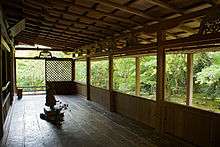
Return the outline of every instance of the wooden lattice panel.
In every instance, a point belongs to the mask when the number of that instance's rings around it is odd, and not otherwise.
[[[45,63],[45,67],[46,81],[72,81],[72,62],[74,61],[67,59],[61,59],[63,60],[57,59],[47,59]]]

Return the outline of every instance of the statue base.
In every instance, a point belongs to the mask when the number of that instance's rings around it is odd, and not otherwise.
[[[42,113],[40,114],[40,118],[47,121],[52,123],[56,125],[61,125],[61,124],[64,120],[64,113],[63,111],[62,113],[60,108],[53,108],[55,109],[48,108],[44,108],[44,113]]]

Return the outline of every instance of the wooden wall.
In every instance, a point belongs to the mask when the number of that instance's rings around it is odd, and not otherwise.
[[[155,122],[156,106],[156,102],[154,101],[143,98],[130,95],[121,93],[119,92],[114,92],[114,96],[116,103],[116,112],[140,122],[144,123],[145,124],[154,128],[155,126]]]
[[[79,82],[74,82],[76,87],[76,93],[84,97],[86,97],[87,92],[86,91],[86,84],[78,83]]]
[[[70,82],[68,81],[60,81],[58,82],[46,82],[46,86],[47,88],[45,89],[48,89],[48,87],[52,87],[55,91],[54,90],[55,94],[60,95],[70,95],[76,93],[76,89],[75,82],[74,84],[71,80]]]
[[[13,100],[13,87],[12,89],[13,81],[13,76],[12,78],[13,73],[12,66],[14,51],[12,40],[9,38],[8,33],[7,31],[8,27],[5,22],[5,16],[4,18],[2,7],[0,2],[0,36],[1,40],[0,47],[0,140],[4,133],[8,133],[7,132],[9,128],[5,128],[4,124],[5,124],[7,116],[8,118],[8,113]]]
[[[164,132],[169,135],[178,137],[184,140],[193,144],[202,146],[206,147],[211,146],[216,146],[216,147],[220,145],[220,114],[218,114],[198,109],[181,105],[167,102],[165,102],[164,105]]]
[[[105,107],[103,108],[109,109],[110,105],[110,95],[109,90],[95,87],[94,86],[90,86],[90,92],[91,100],[103,106]]]
[[[210,112],[191,107],[186,106],[178,104],[168,102],[164,102],[164,111],[163,116],[164,134],[172,137],[176,137],[189,143],[195,145],[207,147],[209,146],[216,147],[220,145],[220,114]],[[115,100],[116,106],[116,112],[121,114],[134,120],[138,121],[154,128],[156,127],[156,101],[151,100],[118,92],[114,91],[113,95]],[[109,108],[109,91],[107,90],[91,86],[90,89],[91,93],[91,100],[105,107],[105,108]],[[76,91],[78,94],[86,96],[86,85],[78,83],[76,83]]]

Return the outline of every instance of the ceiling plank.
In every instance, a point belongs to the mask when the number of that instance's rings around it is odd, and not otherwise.
[[[160,0],[144,0],[147,2],[158,6],[169,10],[177,13],[183,14],[184,12],[179,10],[176,8],[170,5],[166,2],[164,2]]]
[[[109,7],[115,8],[128,13],[134,14],[141,17],[152,20],[155,20],[155,18],[145,14],[145,13],[139,10],[134,9],[127,6],[125,6],[112,2],[108,0],[102,1],[104,0],[93,0],[91,1],[96,2]]]

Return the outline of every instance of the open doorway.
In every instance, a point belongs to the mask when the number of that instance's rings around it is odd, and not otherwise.
[[[23,89],[23,94],[44,94],[46,93],[45,74],[45,60],[43,59],[16,59],[16,87],[22,89]]]

